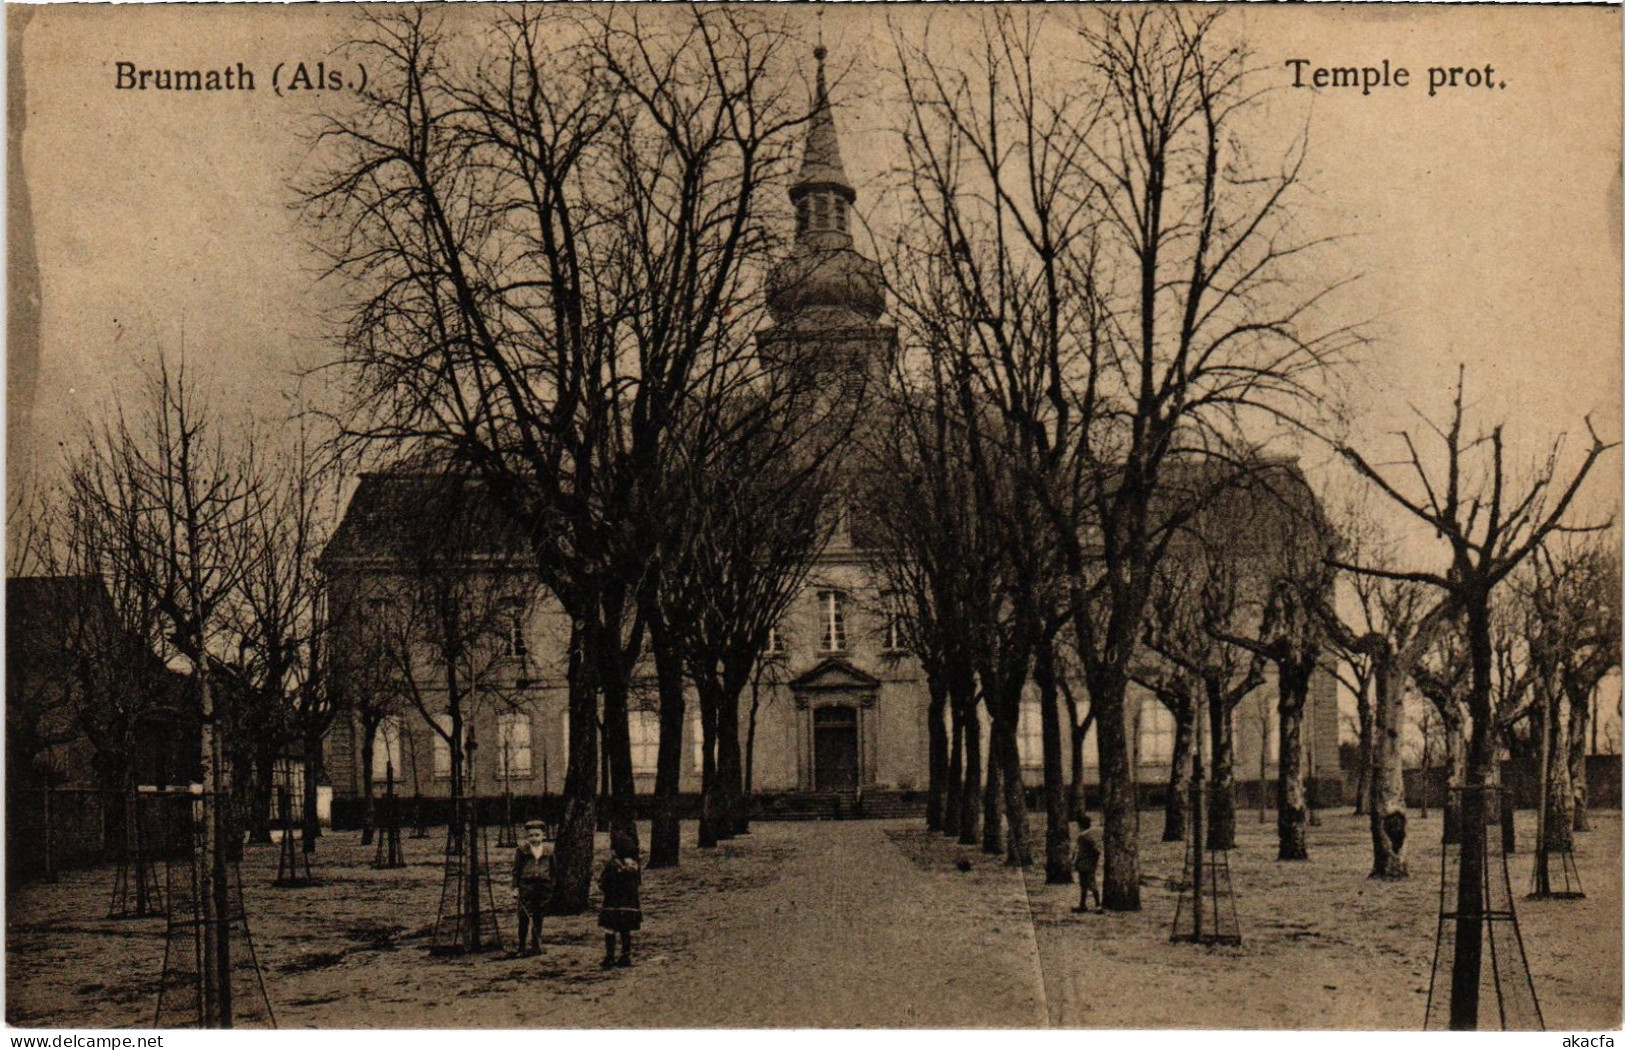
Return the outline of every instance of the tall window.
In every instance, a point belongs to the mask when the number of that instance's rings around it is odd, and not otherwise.
[[[1041,766],[1043,762],[1042,739],[1042,712],[1040,703],[1036,700],[1024,699],[1020,706],[1017,737],[1018,751],[1022,766],[1030,767]]]
[[[403,774],[401,750],[401,719],[396,716],[386,716],[379,722],[374,731],[372,765],[373,781],[382,784],[391,768],[397,781]]]
[[[787,649],[783,631],[776,625],[769,628],[766,642],[763,653],[768,656],[780,656],[785,654]]]
[[[657,711],[645,709],[629,712],[629,729],[631,745],[631,762],[634,775],[652,775],[656,773],[658,762],[659,716]]]
[[[704,754],[704,746],[703,725],[700,714],[696,711],[690,722],[690,726],[693,762],[693,768],[697,773],[703,768]]]
[[[822,591],[818,595],[822,628],[822,650],[826,652],[838,652],[846,650],[846,638],[844,616],[845,597],[839,591]]]
[[[437,731],[432,736],[433,776],[437,779],[450,779],[452,766],[450,746],[445,736],[451,734],[452,722],[449,712],[433,716]]]
[[[1159,701],[1149,698],[1142,701],[1139,722],[1140,760],[1145,763],[1165,764],[1172,762],[1174,737],[1176,727],[1173,714]]]
[[[896,594],[886,594],[883,599],[883,613],[885,617],[885,624],[882,641],[884,650],[893,652],[906,650],[902,609],[901,602]]]
[[[503,634],[503,651],[505,656],[512,658],[524,658],[528,651],[525,635],[524,610],[522,603],[515,601],[505,604],[502,610],[501,623]]]
[[[528,778],[532,776],[531,720],[528,713],[512,712],[498,715],[497,766],[500,779]]]

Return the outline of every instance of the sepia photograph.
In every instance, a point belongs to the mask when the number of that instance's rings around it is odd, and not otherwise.
[[[1618,1033],[1621,1028],[1622,9],[1617,5],[626,3],[7,4],[4,1024],[13,1030],[1012,1029]]]

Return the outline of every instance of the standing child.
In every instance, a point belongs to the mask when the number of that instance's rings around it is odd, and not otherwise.
[[[605,956],[601,964],[604,969],[613,966],[627,967],[631,965],[631,932],[641,928],[641,912],[639,896],[641,877],[638,847],[635,838],[625,832],[615,832],[611,839],[612,856],[606,864],[599,878],[599,887],[603,896],[599,925],[605,932]],[[617,933],[620,941],[620,957],[615,957],[615,945]]]
[[[1094,894],[1097,910],[1101,910],[1101,898],[1095,883],[1095,878],[1101,853],[1101,844],[1098,832],[1093,830],[1091,821],[1087,814],[1080,812],[1076,817],[1080,832],[1077,839],[1074,863],[1080,886],[1079,904],[1072,911],[1083,914],[1089,910],[1087,906],[1089,895]]]
[[[526,840],[516,848],[513,865],[513,885],[512,896],[518,907],[518,939],[517,956],[539,955],[542,918],[551,901],[554,859],[554,845],[547,840],[545,823],[539,820],[532,820],[525,824]]]

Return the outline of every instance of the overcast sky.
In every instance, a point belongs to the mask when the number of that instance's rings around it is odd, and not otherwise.
[[[1231,14],[1278,90],[1270,96],[1267,134],[1289,135],[1309,119],[1313,222],[1349,235],[1340,263],[1365,276],[1345,304],[1350,315],[1372,318],[1376,339],[1352,381],[1361,443],[1382,450],[1386,432],[1410,422],[1409,406],[1441,412],[1458,360],[1469,362],[1469,395],[1486,417],[1511,417],[1515,445],[1527,458],[1590,411],[1605,434],[1620,432],[1620,37],[1618,9],[1260,5]],[[96,413],[156,347],[185,348],[193,369],[206,373],[218,399],[276,417],[297,367],[326,355],[310,236],[289,206],[318,95],[276,97],[270,71],[280,62],[332,60],[349,24],[343,5],[141,6],[40,7],[19,38],[26,103],[22,159],[41,280],[37,381],[32,416],[36,452],[74,439],[77,417]],[[863,208],[876,203],[863,189],[893,162],[896,92],[888,87],[886,14],[872,5],[833,5],[821,27],[844,77],[836,92],[845,159]],[[256,91],[187,94],[114,90],[119,60],[144,68],[250,68]],[[1320,65],[1405,66],[1413,85],[1371,93],[1293,89],[1288,59]],[[1426,93],[1427,67],[1487,65],[1507,87]],[[978,11],[915,7],[892,11],[913,32],[930,17],[932,39],[952,38]],[[1600,507],[1617,502],[1617,459],[1594,495]],[[785,9],[815,35],[810,7]]]

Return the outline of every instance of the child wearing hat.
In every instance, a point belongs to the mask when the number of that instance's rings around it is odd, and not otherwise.
[[[611,840],[612,855],[598,879],[603,898],[598,925],[605,931],[605,956],[601,964],[604,969],[613,966],[627,967],[631,965],[631,932],[641,928],[641,912],[639,896],[641,875],[638,846],[635,837],[623,831],[613,833]],[[618,961],[614,952],[618,933],[621,951]]]
[[[554,869],[554,845],[547,839],[545,822],[533,819],[525,824],[526,839],[516,848],[513,865],[513,885],[512,896],[518,907],[518,939],[517,956],[539,955],[542,919],[551,900]]]

